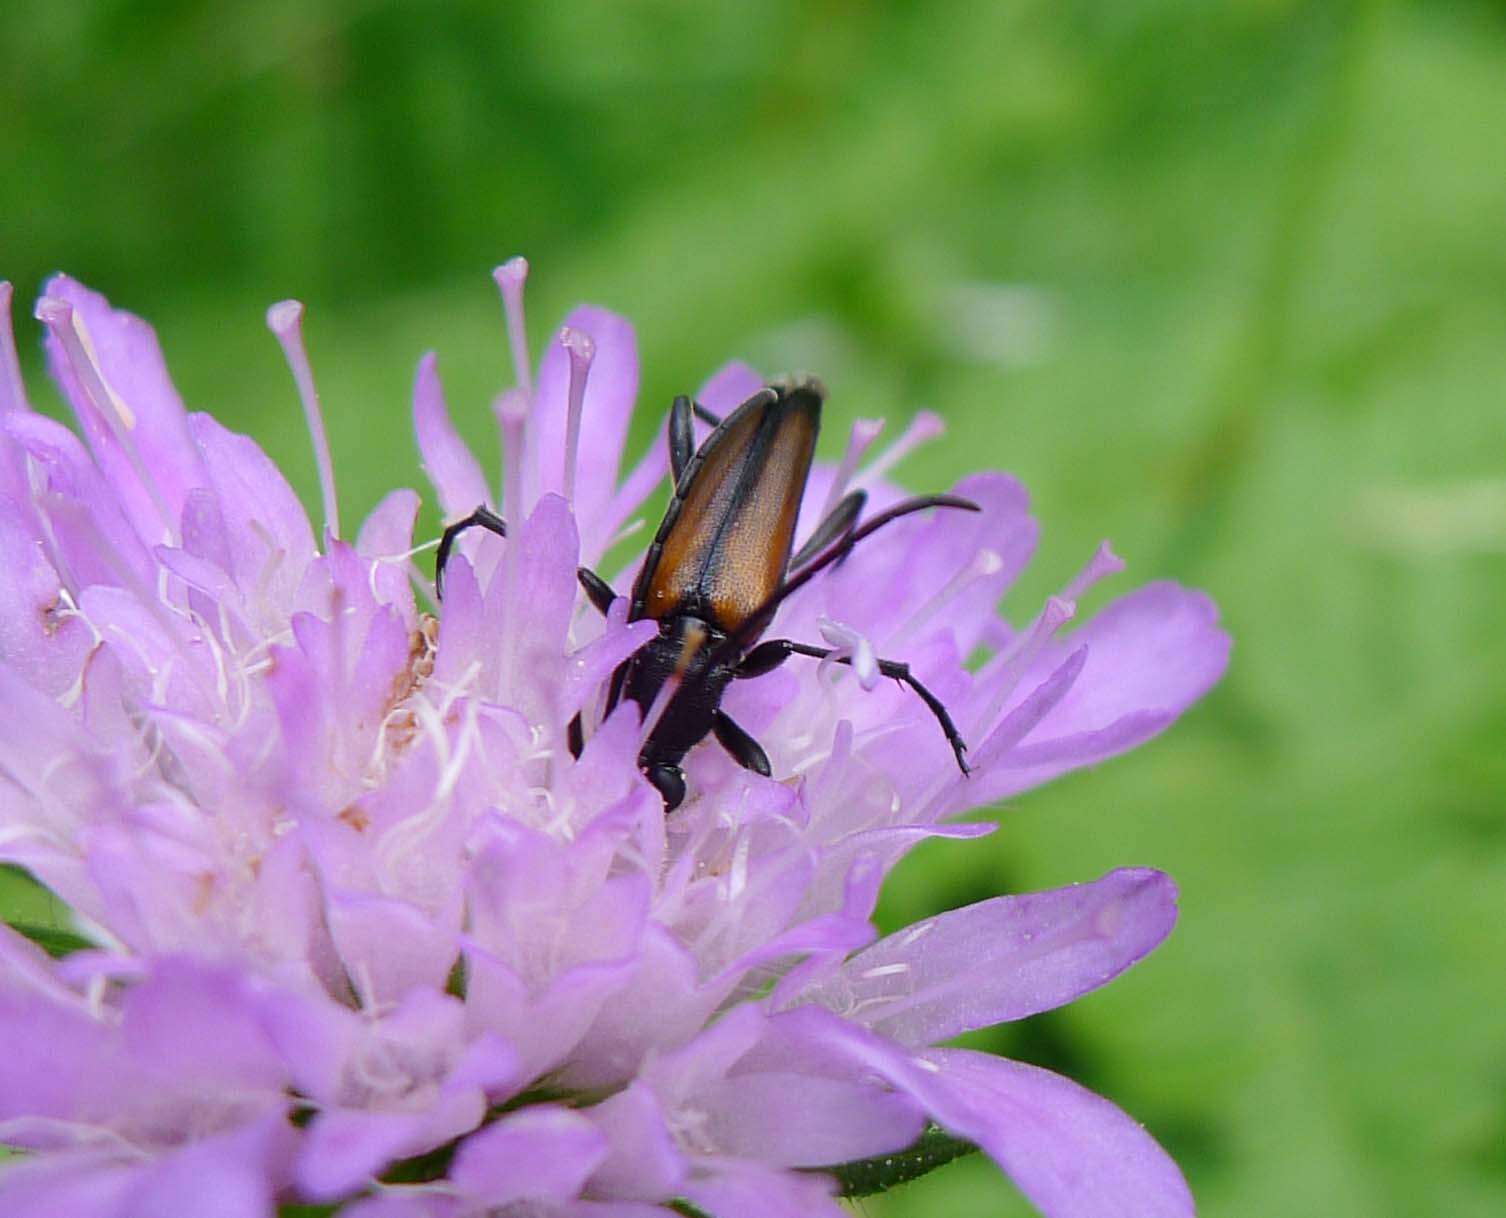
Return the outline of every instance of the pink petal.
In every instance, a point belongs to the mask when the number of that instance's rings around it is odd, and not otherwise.
[[[805,1044],[806,1052],[842,1055],[914,1097],[936,1122],[952,1133],[979,1144],[1014,1179],[1026,1196],[1050,1218],[1191,1218],[1193,1203],[1179,1169],[1143,1128],[1114,1105],[1066,1079],[1037,1068],[968,1050],[931,1050],[919,1058],[885,1038],[812,1005],[778,1016],[793,1045]]]
[[[903,1044],[921,1048],[969,1031],[1057,1007],[1103,984],[1147,954],[1169,933],[1176,917],[1176,887],[1165,874],[1146,869],[1122,869],[1093,882],[1040,893],[991,899],[920,922],[856,954],[834,975],[802,995]]]
[[[499,1120],[462,1142],[449,1175],[456,1187],[495,1208],[523,1201],[564,1201],[576,1197],[592,1172],[605,1160],[608,1150],[606,1139],[585,1115],[562,1107],[536,1104]]]
[[[357,553],[374,563],[372,582],[377,600],[396,606],[411,626],[415,618],[413,586],[409,573],[411,558],[407,555],[412,545],[413,530],[420,503],[419,496],[410,489],[398,489],[385,496],[362,525],[356,543]]]
[[[695,400],[715,414],[724,417],[765,386],[765,379],[752,367],[740,361],[731,361],[721,367],[700,387]]]
[[[243,590],[263,589],[269,605],[291,606],[304,572],[315,553],[314,535],[302,505],[276,466],[253,440],[229,431],[207,414],[189,415],[189,427],[200,450],[220,507],[234,575]]]
[[[441,507],[447,520],[466,516],[480,504],[491,504],[491,497],[480,465],[451,423],[437,369],[437,357],[430,351],[420,362],[416,377],[413,400],[414,426],[425,469],[438,494]]]
[[[779,1171],[757,1164],[729,1160],[714,1164],[705,1175],[688,1182],[684,1195],[696,1206],[717,1218],[849,1218],[849,1213],[830,1197],[835,1185],[830,1176]]]
[[[610,1151],[591,1177],[589,1187],[594,1194],[652,1201],[675,1195],[683,1182],[689,1167],[667,1126],[661,1105],[651,1089],[637,1082],[584,1112],[604,1135]]]
[[[163,1215],[215,1214],[217,1218],[273,1218],[276,1197],[288,1175],[296,1134],[280,1113],[255,1125],[191,1142],[141,1173],[117,1212],[119,1218],[159,1218]]]
[[[1010,1175],[1020,1189],[1049,1218],[1191,1218],[1196,1208],[1181,1171],[1143,1127],[1110,1102],[1063,1077],[1035,1067],[966,1050],[934,1050],[926,1057],[940,1068],[936,1086],[969,1112],[967,1118],[941,1118],[951,1131],[976,1142]]]
[[[736,1073],[700,1088],[689,1105],[704,1122],[700,1133],[718,1152],[783,1167],[814,1167],[836,1164],[902,1149],[918,1138],[925,1125],[925,1115],[910,1097],[870,1085],[794,1072],[764,1071]]]
[[[54,697],[64,694],[77,680],[94,639],[83,619],[71,612],[63,597],[63,582],[48,559],[42,542],[25,529],[8,503],[0,502],[0,662],[11,665],[38,689]]]
[[[441,990],[459,953],[458,926],[447,926],[407,901],[375,894],[344,892],[331,894],[326,905],[329,929],[347,973],[366,1008],[384,1008],[402,998],[415,987]]]
[[[1231,640],[1216,624],[1217,610],[1207,595],[1164,582],[1148,585],[1115,602],[1082,627],[1044,650],[1020,685],[1026,691],[1038,684],[1071,651],[1086,645],[1089,655],[1071,690],[1007,758],[1004,767],[985,776],[968,795],[969,805],[1002,798],[1045,782],[1069,770],[1100,761],[1133,747],[1162,730],[1220,679],[1228,663]]]

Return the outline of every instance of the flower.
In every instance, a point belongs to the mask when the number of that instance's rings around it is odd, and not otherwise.
[[[623,473],[622,454],[639,375],[633,330],[623,318],[589,306],[572,312],[532,377],[523,332],[522,261],[498,269],[520,383],[494,404],[506,448],[500,496],[452,427],[433,355],[420,362],[413,400],[417,443],[447,519],[491,503],[511,521],[508,541],[474,530],[456,546],[440,612],[412,541],[418,495],[397,489],[347,538],[295,303],[268,312],[300,387],[319,461],[325,520],[318,536],[282,475],[252,441],[181,405],[149,327],[65,276],[50,281],[38,307],[49,362],[83,437],[29,408],[6,324],[0,351],[0,852],[69,905],[82,940],[59,960],[8,927],[0,939],[0,1140],[22,1150],[0,1177],[0,1208],[9,1215],[270,1214],[284,1203],[329,1204],[356,1218],[666,1214],[671,1203],[717,1216],[835,1214],[833,1168],[900,1153],[934,1125],[984,1148],[1049,1216],[1190,1213],[1180,1172],[1137,1123],[1063,1077],[942,1042],[1068,1002],[1129,967],[1171,930],[1176,890],[1164,874],[1135,868],[1060,890],[990,899],[877,940],[870,919],[883,875],[918,841],[988,833],[958,815],[1137,745],[1166,726],[1221,675],[1229,649],[1207,598],[1167,583],[1146,586],[1064,636],[1081,592],[1121,566],[1107,547],[1030,622],[1012,628],[994,610],[1037,540],[1022,488],[1006,475],[978,474],[957,487],[983,509],[903,518],[781,606],[778,633],[836,644],[853,667],[793,663],[732,688],[725,704],[769,751],[772,779],[739,768],[712,743],[687,757],[688,800],[670,816],[635,764],[643,729],[631,702],[603,720],[603,682],[656,630],[615,603],[603,621],[579,594],[575,569],[610,554],[668,468],[662,444]],[[927,415],[864,467],[879,426],[860,422],[839,466],[817,465],[803,501],[806,528],[849,486],[864,486],[876,508],[899,498],[887,471],[939,424]],[[928,711],[907,689],[873,679],[876,654],[903,656],[949,707],[973,749],[964,778]],[[737,363],[708,380],[699,400],[725,412],[763,383]],[[566,746],[566,725],[581,713],[588,735],[578,760]]]

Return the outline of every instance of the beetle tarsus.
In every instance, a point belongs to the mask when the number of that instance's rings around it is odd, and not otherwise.
[[[578,580],[594,607],[605,616],[616,597],[616,593],[606,581],[589,568],[577,567]]]
[[[712,728],[717,740],[739,765],[766,778],[772,775],[772,768],[765,750],[751,735],[719,708],[712,716]]]
[[[645,774],[648,780],[660,793],[664,800],[666,813],[674,811],[683,801],[686,791],[686,786],[683,772],[679,766],[661,763],[649,766]]]

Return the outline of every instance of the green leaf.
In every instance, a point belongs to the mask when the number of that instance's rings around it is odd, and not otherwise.
[[[823,1169],[837,1178],[840,1196],[852,1198],[874,1195],[916,1179],[959,1158],[976,1152],[979,1148],[974,1144],[954,1136],[937,1126],[931,1126],[910,1147],[895,1153],[850,1162],[836,1167]]]
[[[74,952],[97,946],[86,938],[65,929],[26,922],[7,922],[16,931],[42,948],[50,955],[56,958],[64,957]]]

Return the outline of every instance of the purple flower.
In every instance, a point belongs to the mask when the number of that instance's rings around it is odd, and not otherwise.
[[[656,629],[615,605],[605,621],[583,602],[574,571],[612,552],[668,470],[662,443],[628,467],[622,457],[639,378],[634,334],[626,320],[590,306],[571,313],[532,377],[523,334],[521,260],[498,269],[520,383],[494,403],[505,448],[500,494],[452,427],[433,355],[420,361],[413,403],[418,446],[447,518],[489,503],[509,517],[509,540],[473,531],[456,547],[440,614],[412,538],[418,495],[394,490],[347,539],[294,303],[270,310],[306,406],[322,474],[322,531],[257,445],[181,405],[149,327],[64,276],[50,281],[38,306],[51,369],[76,417],[78,435],[28,407],[7,325],[0,329],[0,854],[65,900],[90,946],[55,961],[9,928],[0,940],[0,1141],[23,1150],[0,1176],[0,1210],[9,1215],[271,1214],[284,1202],[335,1203],[356,1218],[487,1215],[665,1215],[676,1200],[718,1217],[837,1214],[829,1168],[902,1151],[934,1124],[983,1148],[1049,1216],[1190,1214],[1181,1174],[1141,1127],[1105,1101],[1035,1067],[939,1045],[962,1032],[1050,1009],[1101,985],[1154,948],[1175,921],[1175,887],[1160,872],[1126,869],[1068,889],[983,901],[875,942],[871,916],[883,875],[918,841],[988,833],[958,815],[1131,748],[1163,729],[1220,676],[1229,650],[1207,598],[1168,583],[1141,588],[1065,635],[1081,592],[1121,566],[1106,546],[1033,620],[1012,627],[995,610],[1037,540],[1022,488],[1004,474],[979,474],[958,485],[983,511],[906,517],[783,604],[778,633],[840,647],[853,666],[792,664],[731,689],[725,705],[768,749],[774,777],[752,775],[711,744],[688,755],[688,800],[670,817],[635,764],[643,731],[631,702],[602,720],[603,682]],[[875,510],[900,497],[887,470],[939,425],[927,415],[875,457],[878,424],[859,423],[840,466],[817,466],[801,513],[807,529],[847,487],[864,487]],[[874,655],[903,656],[952,710],[977,769],[964,779],[924,705],[874,672]],[[725,412],[762,384],[750,368],[730,364],[705,383],[699,400]],[[565,726],[581,713],[589,736],[578,761],[566,747]]]

